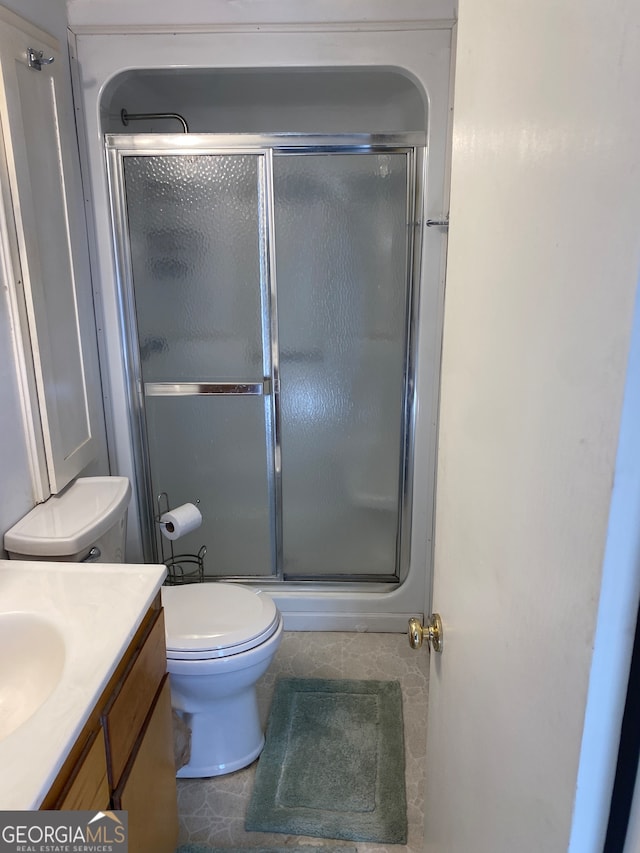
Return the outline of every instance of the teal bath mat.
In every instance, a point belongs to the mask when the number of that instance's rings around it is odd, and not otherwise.
[[[265,746],[258,763],[254,788],[244,823],[247,830],[379,843],[406,844],[407,830],[402,696],[398,682],[288,678],[277,683],[271,708]]]

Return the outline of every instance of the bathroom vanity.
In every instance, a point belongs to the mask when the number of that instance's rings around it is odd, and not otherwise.
[[[42,809],[127,810],[131,849],[142,851],[174,851],[177,840],[177,809],[169,682],[166,670],[163,611],[156,599],[113,675],[42,804]]]
[[[34,638],[32,657],[20,663],[23,671],[44,657],[53,680],[40,696],[27,695],[28,687],[16,681],[15,688],[24,691],[24,717],[0,732],[0,766],[13,769],[0,777],[0,809],[120,809],[128,811],[130,850],[169,853],[176,849],[178,824],[170,697],[166,663],[164,616],[158,592],[165,573],[164,566],[103,564],[95,565],[0,561],[0,628],[6,619],[20,626],[27,643]],[[38,650],[38,637],[44,647]]]

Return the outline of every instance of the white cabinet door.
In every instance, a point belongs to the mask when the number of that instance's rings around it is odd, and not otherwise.
[[[76,145],[73,129],[62,120],[61,99],[66,96],[62,80],[66,58],[55,41],[4,12],[0,19],[0,110],[20,269],[15,270],[16,281],[23,284],[30,341],[50,492],[58,492],[95,457],[95,448],[83,354],[65,186],[65,159]],[[44,61],[39,69],[29,66],[29,50],[41,55]]]

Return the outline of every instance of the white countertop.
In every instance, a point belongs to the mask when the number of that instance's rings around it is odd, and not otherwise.
[[[142,620],[164,580],[166,570],[163,565],[57,563],[0,560],[0,613],[24,612],[41,614],[58,627],[65,641],[65,660],[60,682],[36,712],[13,732],[0,741],[0,810],[38,808]],[[3,648],[0,654],[11,655],[11,648]]]

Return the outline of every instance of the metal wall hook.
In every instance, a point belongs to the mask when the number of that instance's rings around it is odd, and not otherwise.
[[[40,50],[36,50],[32,48],[27,48],[27,54],[28,66],[34,70],[41,71],[43,65],[49,65],[55,61],[55,57],[45,57],[44,52]]]

